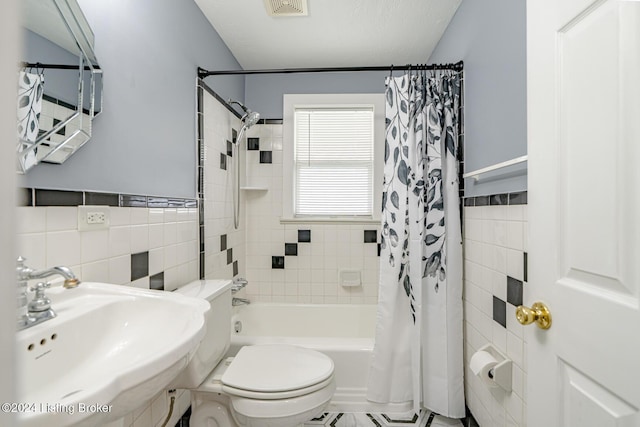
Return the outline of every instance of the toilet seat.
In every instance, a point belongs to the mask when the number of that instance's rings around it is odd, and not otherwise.
[[[287,398],[310,393],[328,385],[333,376],[334,366],[332,359],[322,353],[305,348],[288,345],[254,345],[241,348],[220,379],[224,391],[232,395],[256,399],[265,399],[270,400]]]
[[[242,347],[236,356],[222,361],[199,387],[193,391],[192,397],[196,397],[203,402],[221,395],[228,399],[232,415],[237,424],[244,427],[291,427],[296,426],[320,414],[332,398],[336,388],[332,358],[314,350],[288,345],[255,345]],[[218,406],[199,403],[194,412],[198,419],[213,416],[219,412]]]
[[[262,400],[273,400],[294,398],[315,392],[328,386],[334,381],[333,374],[332,376],[319,383],[305,388],[280,392],[272,392],[268,393],[262,392],[257,392],[240,389],[235,388],[223,385],[222,387],[222,391],[230,396],[242,397],[244,398]]]

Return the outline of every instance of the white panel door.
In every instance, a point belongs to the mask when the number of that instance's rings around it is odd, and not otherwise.
[[[531,427],[636,427],[640,426],[640,0],[527,0],[529,208],[529,287],[525,293],[525,306],[541,300],[549,307],[553,323],[547,331],[530,324],[526,330],[528,373],[527,425]]]

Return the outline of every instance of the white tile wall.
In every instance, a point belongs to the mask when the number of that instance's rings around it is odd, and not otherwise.
[[[282,125],[265,124],[252,127],[247,136],[259,138],[260,151],[272,151],[272,164],[259,163],[259,151],[247,151],[247,186],[266,187],[267,191],[246,191],[246,222],[247,226],[246,245],[246,277],[249,282],[245,293],[251,300],[258,301],[310,303],[377,303],[379,260],[376,243],[364,243],[364,230],[379,230],[379,224],[327,224],[307,223],[281,224],[283,196],[283,170],[292,170],[282,163]],[[340,286],[338,280],[339,271],[344,269],[356,269],[361,271],[362,286],[350,288]],[[285,256],[285,248],[285,243],[299,243],[297,256]],[[272,255],[285,257],[285,269],[272,269]],[[298,242],[298,230],[311,230],[311,243]]]
[[[109,207],[110,225],[108,229],[93,231],[77,231],[78,207],[17,207],[18,226],[17,241],[18,253],[27,259],[27,266],[38,269],[62,265],[70,267],[81,280],[106,282],[115,284],[143,286],[143,282],[131,283],[131,254],[149,250],[149,275],[165,271],[165,290],[172,290],[181,285],[198,278],[197,237],[197,208],[141,208]],[[151,219],[162,222],[150,224]]]
[[[97,281],[145,288],[149,288],[149,276],[131,282],[131,253],[149,251],[149,275],[164,271],[165,290],[172,290],[198,278],[198,227],[197,208],[143,208],[109,207],[110,227],[106,230],[78,232],[78,207],[18,207],[17,212],[17,242],[18,254],[26,258],[28,266],[38,269],[62,265],[70,267],[81,281]],[[154,399],[114,424],[120,427],[150,427],[160,425],[169,410],[165,391]],[[177,405],[172,420],[174,425],[189,405],[189,393],[180,391]]]
[[[527,205],[464,207],[464,270],[465,360],[466,364],[465,377],[466,403],[481,427],[526,426],[526,380],[527,376],[526,347],[522,326],[515,320],[515,307],[507,302],[506,328],[493,320],[493,295],[506,302],[506,277],[510,276],[519,280],[524,280],[523,253],[527,251]],[[486,343],[491,343],[513,360],[513,392],[507,393],[500,389],[488,389],[468,368],[471,355]]]
[[[205,262],[205,277],[212,279],[229,279],[233,277],[233,263],[227,263],[227,250],[221,250],[220,239],[222,235],[227,235],[227,248],[233,250],[233,260],[238,261],[238,276],[245,276],[245,225],[246,205],[244,194],[240,194],[240,204],[239,229],[234,229],[233,212],[233,158],[227,157],[227,170],[220,168],[220,157],[227,154],[227,141],[232,141],[232,129],[240,132],[241,124],[239,119],[210,94],[204,90],[204,164],[205,186],[204,190]],[[240,164],[241,176],[245,174],[244,151],[241,144],[240,157]]]

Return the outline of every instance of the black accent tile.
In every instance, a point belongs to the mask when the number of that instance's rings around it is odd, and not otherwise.
[[[523,282],[514,278],[507,276],[507,302],[515,306],[522,305],[523,301]]]
[[[259,138],[255,137],[249,137],[251,138],[247,138],[247,150],[250,150],[255,151],[259,150]]]
[[[83,205],[83,193],[76,191],[67,191],[49,190],[35,189],[35,206],[78,206]]]
[[[167,201],[167,206],[170,207],[175,207],[177,208],[186,207],[186,201],[185,199],[173,198],[168,198]]]
[[[364,230],[364,243],[377,243],[377,231],[375,230]]]
[[[131,254],[131,281],[132,281],[148,276],[149,259],[148,255],[148,251],[139,253]]]
[[[220,168],[224,170],[228,169],[227,168],[227,157],[225,154],[221,153],[220,154]]]
[[[231,141],[226,141],[227,153],[226,151],[227,156],[233,157],[233,145]]]
[[[493,295],[493,320],[501,325],[506,328],[506,302],[497,297]]]
[[[232,129],[232,141],[234,144],[237,140],[238,133],[236,129]]]
[[[169,207],[169,202],[167,198],[157,197],[148,197],[147,204],[149,208],[164,208]]]
[[[85,192],[85,198],[84,203],[87,205],[101,205],[112,206],[119,207],[119,194],[109,193],[103,193]]]
[[[56,132],[56,134],[65,136],[66,134],[66,126],[64,126]],[[54,118],[53,121],[53,125],[54,129],[60,122],[61,124],[61,120]]]
[[[378,243],[377,246],[377,256],[380,256],[381,252],[381,243]]]
[[[197,89],[197,111],[199,112],[203,112],[203,94],[204,94],[203,90],[201,86],[198,86]]]
[[[205,229],[203,225],[200,225],[199,228],[199,248],[200,248],[199,252],[205,252]]]
[[[272,151],[260,151],[260,163],[272,164]]]
[[[199,225],[202,227],[204,227],[204,216],[205,218],[204,209],[204,203],[200,203],[199,205],[198,203],[198,217]]]
[[[311,242],[311,230],[298,230],[298,242]]]
[[[227,265],[231,264],[233,261],[233,250],[234,249],[230,248],[226,250],[227,258]]]
[[[201,252],[199,258],[199,279],[204,279],[205,277],[205,253],[203,252]]]
[[[203,139],[205,134],[204,131],[204,118],[202,114],[201,114],[196,118],[198,118],[197,123],[197,138],[199,139]]]
[[[285,267],[285,257],[283,256],[272,256],[272,269],[284,269]]]
[[[226,234],[220,236],[220,251],[223,251],[227,249],[227,236]]]
[[[120,194],[120,207],[147,207],[147,197],[138,195],[124,195]]]
[[[528,254],[529,253],[525,252],[523,254],[523,276],[524,282],[528,282]]]
[[[17,191],[16,198],[17,206],[33,206],[33,188],[18,188]]]
[[[285,243],[285,255],[292,256],[297,256],[298,247],[297,243]]]
[[[159,290],[164,290],[164,272],[161,272],[154,275],[150,276],[150,281],[149,285],[150,289]]]
[[[475,206],[475,198],[471,197],[467,197],[469,198],[463,198],[464,206],[468,206],[472,207]]]
[[[522,191],[524,192],[510,193],[509,196],[509,205],[520,205],[527,204],[528,200],[527,191]]]
[[[58,103],[58,100],[55,98],[49,95],[45,94],[43,94],[42,98],[45,102],[46,101],[56,104]]]
[[[500,205],[508,205],[509,201],[509,199],[508,194],[496,194],[498,195],[494,195],[490,196],[490,204],[491,206]]]
[[[238,275],[239,271],[238,264],[238,260],[234,261],[232,265],[233,265],[233,275],[234,277]]]
[[[76,106],[72,104],[59,99],[58,100],[57,98],[56,103],[61,106],[69,109],[74,110],[77,108]]]
[[[488,206],[489,204],[489,197],[487,196],[478,196],[476,197],[475,198],[475,206]]]

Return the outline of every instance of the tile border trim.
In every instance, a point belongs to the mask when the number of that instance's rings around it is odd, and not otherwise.
[[[520,191],[522,192],[503,193],[499,194],[479,196],[465,197],[463,200],[464,207],[493,206],[522,205],[528,204],[527,195],[527,191]]]
[[[67,206],[102,205],[120,207],[161,208],[195,208],[198,206],[197,199],[193,198],[164,197],[160,196],[136,195],[117,193],[64,190],[33,188],[22,187],[18,189],[18,196],[17,207],[26,207]]]

